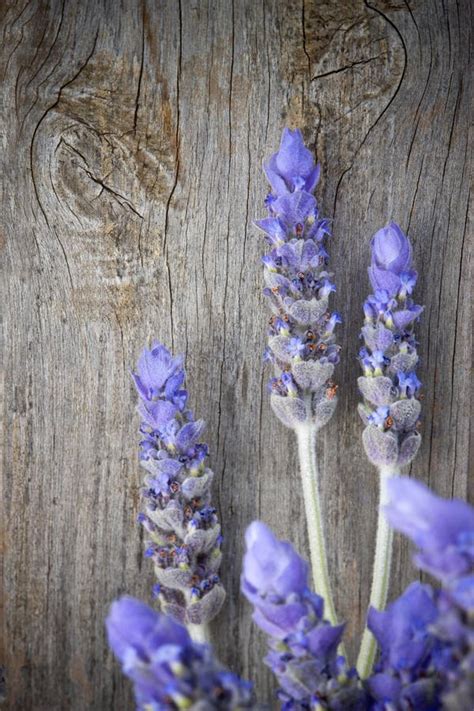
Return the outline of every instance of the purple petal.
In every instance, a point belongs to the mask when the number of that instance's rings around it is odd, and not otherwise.
[[[178,411],[177,407],[171,403],[165,400],[160,400],[156,402],[139,403],[138,410],[144,420],[154,428],[158,429],[162,427],[175,417]]]
[[[400,330],[404,329],[417,318],[419,317],[423,310],[423,307],[416,305],[411,308],[393,312],[393,320],[396,327]]]
[[[263,166],[263,169],[272,188],[278,196],[285,194],[288,190],[284,177],[279,172],[277,164],[277,159],[278,153],[274,153],[270,158]]]
[[[206,425],[203,420],[196,420],[198,421],[191,422],[183,426],[179,431],[176,437],[176,444],[179,449],[184,452],[188,450],[198,442],[205,429]]]
[[[411,264],[412,252],[409,240],[397,224],[393,222],[376,232],[371,241],[372,257],[374,266],[390,271],[397,275],[408,270]]]
[[[382,289],[388,292],[389,297],[393,297],[399,290],[401,283],[399,276],[391,271],[379,268],[373,264],[368,269],[369,279],[374,290]]]
[[[316,214],[316,201],[314,197],[308,193],[304,192],[288,193],[279,198],[274,204],[274,210],[285,222],[288,226],[293,227],[297,224],[304,224],[307,218]]]

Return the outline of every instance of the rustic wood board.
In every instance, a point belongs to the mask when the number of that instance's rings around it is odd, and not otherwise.
[[[331,569],[340,615],[347,620],[352,656],[367,604],[376,515],[376,479],[360,448],[361,426],[355,413],[358,341],[370,235],[389,219],[396,219],[411,235],[420,278],[416,296],[426,307],[419,329],[420,377],[424,384],[423,446],[411,472],[445,495],[468,495],[470,327],[468,213],[469,185],[469,47],[472,4],[467,0],[339,0],[103,1],[1,0],[1,229],[5,292],[4,383],[5,439],[1,496],[2,606],[1,660],[7,665],[8,709],[132,709],[131,691],[105,645],[103,620],[110,602],[123,591],[148,600],[153,572],[142,556],[142,542],[135,520],[141,476],[136,453],[138,419],[129,372],[145,340],[153,334],[186,356],[193,405],[209,424],[208,435],[217,482],[214,493],[225,531],[224,577],[229,601],[212,629],[221,660],[254,679],[261,699],[270,699],[275,684],[261,662],[265,639],[251,624],[249,607],[238,592],[244,526],[258,516],[308,552],[293,438],[270,413],[261,358],[268,315],[261,293],[261,240],[251,221],[262,214],[266,187],[260,168],[263,158],[276,149],[283,126],[300,126],[323,166],[317,194],[323,211],[335,221],[330,251],[338,289],[334,304],[346,319],[339,331],[344,357],[338,371],[340,403],[319,444]],[[408,546],[396,539],[393,595],[413,577]]]

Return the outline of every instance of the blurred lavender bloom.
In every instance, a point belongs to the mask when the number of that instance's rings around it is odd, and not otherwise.
[[[438,595],[438,607],[439,615],[432,629],[441,646],[435,662],[442,687],[442,708],[448,711],[455,711],[474,708],[474,575],[470,575],[450,582],[449,587],[441,591]]]
[[[360,685],[355,670],[349,669],[344,657],[338,655],[337,649],[342,637],[344,625],[332,626],[323,618],[324,602],[322,598],[312,593],[308,587],[308,566],[288,542],[278,540],[267,526],[260,522],[253,522],[246,531],[247,551],[243,560],[242,591],[254,607],[253,620],[269,637],[270,650],[265,661],[277,677],[281,686],[279,694],[283,709],[289,710],[318,709],[366,709],[367,697]]]
[[[162,344],[154,342],[151,349],[145,349],[140,357],[133,377],[140,399],[139,411],[142,417],[140,451],[140,463],[148,471],[141,493],[147,509],[138,518],[147,531],[146,556],[152,558],[159,585],[155,593],[162,609],[186,624],[200,625],[210,621],[218,612],[226,596],[218,574],[221,558],[221,532],[215,509],[210,504],[213,472],[204,465],[208,446],[200,442],[205,426],[203,420],[196,420],[187,405],[188,393],[183,387],[185,376],[182,356],[173,356]]]
[[[241,679],[224,668],[214,659],[211,648],[207,645],[194,643],[183,626],[164,614],[157,613],[146,605],[131,597],[123,597],[113,603],[106,621],[106,625],[109,645],[121,663],[123,671],[133,682],[137,708],[141,711],[158,711],[184,709],[199,711],[250,709],[254,708],[251,684]]]
[[[474,509],[462,500],[446,500],[437,496],[421,483],[407,478],[393,478],[387,483],[391,502],[384,509],[390,524],[410,538],[418,548],[415,558],[416,564],[444,582],[474,574]]]
[[[371,607],[368,617],[368,625],[377,640],[380,650],[380,659],[375,668],[375,673],[367,682],[369,690],[376,701],[375,709],[391,709],[428,711],[440,708],[439,697],[440,687],[433,661],[433,652],[438,642],[429,629],[439,616],[433,592],[429,586],[413,583],[407,589],[400,598],[388,606],[385,612],[380,612]]]
[[[375,700],[374,711],[410,710],[414,708],[427,711],[445,709],[452,711],[474,708],[474,559],[472,547],[474,524],[474,508],[464,502],[445,500],[436,496],[421,484],[405,477],[394,477],[386,482],[390,500],[384,510],[391,524],[412,539],[419,549],[414,559],[419,567],[432,573],[443,582],[443,589],[435,591],[430,586],[414,583],[384,612],[370,609],[368,623],[380,646],[380,659],[367,683],[367,687]]]
[[[327,270],[328,254],[323,243],[325,236],[330,234],[328,220],[320,218],[316,201],[312,193],[319,177],[319,166],[315,165],[312,153],[305,146],[300,131],[284,129],[280,148],[263,167],[273,190],[266,202],[270,216],[255,223],[265,234],[272,251],[263,257],[265,285],[264,294],[268,297],[273,314],[269,322],[267,358],[275,367],[275,377],[271,382],[271,403],[276,414],[286,426],[294,428],[304,423],[312,423],[317,429],[330,420],[336,405],[336,385],[330,380],[338,360],[340,347],[335,342],[335,325],[341,322],[340,314],[328,312],[328,297],[335,287]],[[281,378],[284,373],[291,374],[291,380]]]
[[[364,303],[365,324],[361,333],[365,345],[359,356],[364,375],[358,379],[359,388],[364,398],[364,403],[358,409],[366,427],[362,437],[366,453],[371,462],[380,468],[396,470],[409,464],[415,456],[422,440],[417,430],[420,410],[418,395],[421,384],[415,373],[418,358],[413,328],[423,309],[414,303],[409,296],[416,282],[417,275],[411,268],[412,249],[409,241],[398,225],[392,223],[376,233],[372,240],[372,259],[369,274],[374,291]],[[386,412],[386,417],[381,417],[381,412]]]

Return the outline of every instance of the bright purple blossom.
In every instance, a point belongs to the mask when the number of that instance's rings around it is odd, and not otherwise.
[[[254,592],[258,590],[260,595],[275,595],[285,597],[291,592],[302,593],[308,588],[308,565],[296,552],[289,542],[281,541],[275,537],[271,530],[262,522],[254,521],[248,528],[245,535],[246,551],[243,561],[243,585]]]
[[[202,420],[196,420],[187,405],[188,394],[184,387],[185,374],[182,365],[182,356],[173,357],[163,345],[155,342],[150,350],[145,349],[138,362],[137,371],[133,376],[141,401],[138,408],[143,420],[141,428],[140,461],[147,473],[142,491],[147,510],[139,516],[139,521],[147,531],[146,554],[153,562],[159,588],[154,594],[163,610],[185,623],[200,624],[209,621],[219,611],[225,596],[218,574],[221,559],[220,544],[221,540],[220,527],[215,509],[210,506],[213,472],[204,465],[208,449],[200,440],[206,425]]]
[[[214,658],[210,646],[193,643],[185,628],[170,617],[156,612],[136,599],[129,597],[123,597],[112,604],[106,623],[109,645],[122,664],[123,672],[132,680],[138,709],[142,711],[154,709],[158,711],[187,708],[199,708],[222,711],[245,708],[254,708],[251,685],[222,667]]]
[[[264,163],[264,170],[274,192],[278,196],[284,195],[288,192],[303,190],[309,193],[313,191],[319,178],[320,169],[319,165],[315,165],[312,153],[305,147],[301,133],[298,129],[294,130],[286,128],[283,132],[279,151],[271,156],[268,162]]]
[[[415,372],[408,373],[404,373],[402,370],[397,372],[398,385],[399,393],[401,397],[409,398],[415,396],[421,386],[421,383],[417,376]]]
[[[411,290],[416,282],[416,273],[411,271],[412,248],[407,237],[396,223],[392,223],[379,230],[373,237],[371,242],[372,254],[372,261],[368,271],[371,282],[374,290],[384,289],[392,296],[399,292],[403,284],[404,291],[407,292],[407,285]]]
[[[390,504],[385,509],[388,520],[393,527],[407,535],[415,544],[418,550],[415,556],[416,564],[436,577],[447,582],[461,576],[472,575],[474,571],[474,509],[461,500],[445,500],[432,493],[429,489],[419,482],[405,478],[394,478],[389,481]]]
[[[373,265],[380,269],[384,269],[399,274],[407,271],[411,265],[412,251],[409,240],[398,225],[393,222],[377,231],[373,237],[371,243]]]

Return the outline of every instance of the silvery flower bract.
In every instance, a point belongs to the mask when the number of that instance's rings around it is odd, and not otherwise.
[[[123,671],[133,682],[138,711],[159,711],[185,709],[192,711],[227,711],[254,708],[251,685],[222,667],[214,658],[210,646],[192,642],[185,627],[166,615],[157,613],[146,605],[131,597],[123,597],[112,604],[106,623],[109,645],[122,664]]]
[[[218,574],[221,558],[221,532],[215,509],[211,506],[211,487],[213,472],[205,465],[208,449],[200,440],[205,424],[202,420],[196,420],[187,405],[188,393],[183,387],[185,376],[182,356],[173,357],[163,345],[155,342],[150,349],[144,350],[137,364],[137,372],[132,375],[141,401],[138,409],[142,417],[140,451],[141,464],[148,472],[141,492],[147,508],[139,516],[139,521],[146,529],[148,541],[145,555],[153,561],[158,584],[153,588],[163,610],[185,623],[200,624],[207,622],[219,611],[225,596]]]
[[[328,220],[320,218],[313,192],[319,176],[319,166],[315,165],[311,152],[305,147],[300,131],[285,129],[279,149],[263,167],[272,188],[266,200],[269,216],[255,223],[265,234],[271,250],[263,257],[265,285],[264,293],[268,298],[273,314],[270,320],[265,358],[275,365],[275,377],[270,382],[272,407],[279,418],[287,427],[294,427],[304,422],[312,422],[319,428],[329,420],[336,406],[336,387],[331,380],[335,365],[339,359],[339,347],[335,342],[335,326],[342,321],[339,313],[328,311],[328,297],[335,287],[327,270],[328,254],[323,243],[330,232]]]
[[[285,711],[309,709],[366,709],[366,695],[359,683],[355,670],[349,669],[344,658],[336,652],[344,630],[344,625],[333,626],[323,619],[324,604],[323,599],[308,589],[308,567],[288,542],[278,540],[267,526],[260,522],[253,522],[246,531],[247,551],[243,560],[242,591],[254,607],[253,620],[268,635],[270,651],[265,660],[277,677],[281,687],[278,693]]]
[[[372,262],[368,272],[374,291],[364,303],[365,324],[361,331],[364,345],[359,354],[363,375],[357,380],[365,404],[359,406],[359,412],[366,427],[363,434],[363,444],[369,460],[377,466],[397,469],[410,463],[417,453],[421,440],[417,427],[421,408],[418,393],[421,384],[415,372],[418,359],[413,327],[423,308],[412,301],[411,294],[416,283],[417,275],[411,268],[412,249],[408,239],[397,225],[393,223],[375,233],[372,242]]]

